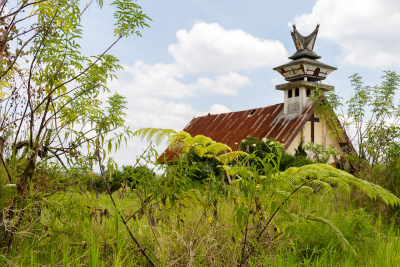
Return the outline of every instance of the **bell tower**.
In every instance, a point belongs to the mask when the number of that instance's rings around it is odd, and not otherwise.
[[[292,59],[292,61],[283,65],[273,68],[283,76],[288,83],[276,85],[276,90],[282,90],[284,93],[284,114],[288,114],[301,113],[307,104],[309,95],[314,92],[315,88],[319,88],[324,92],[335,89],[333,86],[322,84],[322,80],[326,79],[329,74],[338,68],[330,66],[319,61],[317,59],[321,58],[313,50],[319,28],[319,23],[315,30],[307,37],[302,36],[297,30],[295,25],[293,25],[293,31],[291,35],[297,51],[288,59]]]

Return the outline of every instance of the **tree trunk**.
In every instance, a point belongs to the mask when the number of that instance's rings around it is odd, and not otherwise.
[[[21,176],[20,182],[18,187],[18,191],[19,195],[24,195],[26,192],[28,184],[32,177],[34,173],[36,166],[36,160],[38,153],[38,148],[37,150],[36,148],[34,153],[29,160],[28,164],[26,166],[24,171]]]
[[[3,137],[0,136],[0,155],[3,155],[3,150],[5,141]]]

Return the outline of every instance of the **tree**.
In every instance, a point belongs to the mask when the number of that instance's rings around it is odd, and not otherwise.
[[[9,184],[18,184],[18,207],[23,207],[26,200],[31,197],[29,188],[37,188],[33,179],[40,168],[56,164],[61,167],[64,177],[75,178],[78,174],[90,171],[93,167],[94,162],[102,162],[113,148],[117,149],[130,133],[129,128],[124,125],[126,102],[121,94],[115,93],[104,103],[99,99],[99,95],[109,91],[106,81],[116,78],[115,72],[121,68],[118,59],[108,53],[121,39],[132,35],[141,36],[140,29],[149,27],[147,23],[150,19],[133,0],[115,0],[110,3],[116,10],[114,14],[114,38],[101,54],[92,56],[84,55],[80,50],[79,40],[84,38],[81,21],[88,7],[95,4],[91,1],[82,9],[82,0],[22,0],[17,2],[5,0],[0,5],[0,134],[6,141],[5,150],[0,162],[8,172],[0,172],[0,177],[5,174]],[[96,0],[97,5],[102,8],[104,0]],[[118,129],[113,136],[109,134]],[[100,163],[102,173],[104,168]]]
[[[398,191],[400,168],[399,154],[400,150],[400,106],[398,101],[395,96],[400,84],[400,75],[392,71],[385,71],[380,85],[370,86],[364,86],[361,76],[356,73],[349,77],[350,82],[354,89],[352,97],[346,102],[340,97],[332,91],[328,92],[324,95],[324,101],[320,101],[321,93],[318,89],[311,97],[316,105],[316,113],[326,118],[334,136],[340,136],[345,127],[348,133],[354,133],[349,136],[350,141],[354,146],[356,154],[344,151],[353,155],[347,156],[347,160],[351,162],[352,168],[357,172],[366,172],[361,175],[368,179],[368,177],[377,183],[378,179],[389,182],[388,188]]]
[[[116,0],[111,3],[116,9],[114,14],[115,22],[114,34],[115,40],[98,56],[84,56],[80,50],[79,39],[83,38],[81,20],[89,4],[81,11],[81,1],[71,0],[22,0],[12,7],[8,1],[2,1],[0,18],[1,34],[0,50],[1,54],[0,91],[7,92],[8,96],[1,100],[0,133],[9,143],[8,157],[15,158],[19,149],[25,148],[23,155],[27,159],[20,180],[16,181],[16,177],[9,177],[13,182],[19,182],[19,192],[24,193],[38,163],[56,158],[67,172],[66,164],[80,169],[88,167],[91,160],[96,160],[99,153],[104,157],[107,152],[102,147],[107,145],[109,149],[119,145],[122,139],[130,132],[124,125],[124,111],[126,103],[123,96],[116,93],[108,98],[106,108],[98,97],[100,93],[109,92],[107,80],[116,78],[115,72],[121,68],[117,58],[107,53],[118,41],[133,34],[141,36],[139,29],[148,26],[146,21],[150,20],[132,0]],[[111,138],[107,138],[107,134],[119,128],[119,134]],[[88,150],[84,155],[77,150],[85,144]],[[104,1],[98,0],[97,4],[102,7]]]

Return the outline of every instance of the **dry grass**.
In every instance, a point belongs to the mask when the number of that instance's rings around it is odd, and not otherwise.
[[[96,250],[99,262],[105,266],[115,266],[117,261],[122,266],[146,266],[146,263],[120,222],[117,228],[108,196],[100,195],[98,203],[94,194],[62,193],[54,196],[49,201],[40,221],[33,224],[17,234],[15,244],[10,252],[3,251],[0,257],[0,263],[4,266],[29,266],[85,266],[89,265],[89,254]],[[349,266],[378,266],[378,262],[386,264],[380,266],[391,266],[400,260],[398,249],[400,242],[396,231],[388,228],[378,219],[361,210],[354,210],[350,204],[350,196],[337,192],[321,192],[316,198],[295,201],[291,209],[305,210],[305,206],[316,214],[327,217],[336,223],[359,253],[359,259],[352,258],[340,249],[334,237],[326,227],[318,224],[303,225],[289,231],[276,242],[268,245],[268,237],[260,241],[261,249],[254,254],[246,265],[255,266],[271,265],[282,266],[289,266],[305,264],[309,266]],[[209,216],[205,218],[202,211],[197,207],[191,207],[179,218],[176,213],[160,220],[156,225],[150,226],[148,219],[145,215],[139,220],[131,220],[128,224],[140,243],[158,258],[160,266],[235,266],[239,259],[242,246],[240,240],[236,239],[233,229],[232,215],[233,209],[229,203],[220,203],[218,211],[218,221]],[[127,215],[138,207],[137,199],[132,195],[122,200],[117,200],[118,206]],[[104,218],[101,225],[99,216],[90,218],[90,210],[86,206],[106,209],[110,211],[110,218]],[[116,256],[117,246],[120,246],[120,254]],[[268,234],[273,235],[272,229]],[[120,233],[118,239],[116,232]]]

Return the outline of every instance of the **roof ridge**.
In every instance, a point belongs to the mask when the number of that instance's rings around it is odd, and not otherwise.
[[[198,118],[212,116],[219,116],[219,115],[235,113],[240,112],[251,111],[255,109],[259,109],[271,107],[279,105],[283,105],[285,103],[281,102],[283,103],[279,103],[275,104],[262,107],[253,108],[249,109],[243,110],[234,111],[221,113],[213,114],[208,113],[208,114],[202,116],[194,117],[195,119]]]

